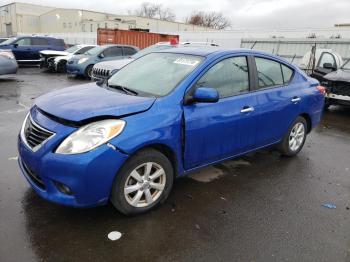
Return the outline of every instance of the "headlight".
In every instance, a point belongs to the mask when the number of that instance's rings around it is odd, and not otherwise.
[[[56,153],[63,154],[77,154],[87,152],[92,150],[105,143],[120,134],[123,130],[125,126],[125,121],[121,120],[104,120],[92,123],[84,126],[79,129],[67,137],[59,146],[56,151]]]
[[[118,69],[113,69],[115,70],[111,70],[109,74],[109,76],[113,75],[114,74],[120,70]]]
[[[78,60],[78,64],[81,64],[87,61],[89,58],[85,57],[86,58],[82,58]]]

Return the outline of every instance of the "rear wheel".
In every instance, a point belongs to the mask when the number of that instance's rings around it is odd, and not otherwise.
[[[89,65],[86,69],[85,72],[85,76],[87,79],[91,79],[92,77],[92,73],[93,65]]]
[[[136,214],[147,212],[166,200],[172,188],[174,174],[173,173],[173,168],[168,158],[158,151],[151,149],[147,149],[139,152],[129,159],[116,176],[112,190],[111,201],[116,208],[122,213],[127,215]]]
[[[303,147],[306,139],[307,133],[307,123],[304,117],[299,116],[293,123],[289,129],[287,133],[280,144],[279,145],[279,149],[282,154],[288,156],[294,156],[298,154],[301,150]]]

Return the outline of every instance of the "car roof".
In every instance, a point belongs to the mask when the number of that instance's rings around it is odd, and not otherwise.
[[[99,46],[104,47],[108,48],[106,47],[112,47],[114,46],[119,47],[133,47],[131,48],[139,49],[138,47],[131,45],[117,44],[107,44],[105,45],[101,45]]]
[[[219,54],[232,53],[232,54],[237,53],[243,53],[260,54],[264,55],[273,56],[274,55],[263,52],[249,49],[238,48],[240,49],[227,49],[215,47],[178,47],[180,48],[164,49],[166,50],[155,51],[157,52],[178,53],[191,55],[208,56],[215,53]]]

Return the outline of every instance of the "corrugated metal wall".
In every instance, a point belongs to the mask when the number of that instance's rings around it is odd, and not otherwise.
[[[159,42],[166,42],[171,40],[175,38],[179,40],[179,35],[173,35],[161,34],[142,32],[113,29],[98,29],[97,35],[98,43],[99,45],[108,44],[124,44],[133,45],[138,47],[142,49],[149,46]]]
[[[241,47],[251,49],[264,51],[278,55],[287,59],[288,60],[298,64],[301,58],[309,51],[311,51],[312,46],[316,46],[316,48],[327,49],[331,49],[336,52],[340,54],[343,60],[350,59],[350,39],[291,39],[255,38],[241,39]]]

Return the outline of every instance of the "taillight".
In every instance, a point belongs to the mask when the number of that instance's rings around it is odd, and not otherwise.
[[[326,94],[326,88],[322,86],[317,86],[316,89],[321,93],[324,95]]]

